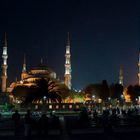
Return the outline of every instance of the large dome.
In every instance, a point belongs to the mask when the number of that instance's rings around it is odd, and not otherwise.
[[[27,72],[26,70],[26,72],[22,72],[21,77],[22,77],[21,81],[17,81],[17,82],[11,84],[8,90],[11,91],[12,91],[12,89],[17,85],[22,85],[20,84],[25,85],[27,86],[28,84],[29,86],[33,85],[35,80],[42,78],[49,78],[53,80],[54,79],[56,79],[56,73],[52,70],[46,66],[47,65],[41,63],[41,64],[35,66]]]
[[[46,64],[41,63],[40,64],[35,66],[28,71],[29,72],[24,72],[21,74],[22,80],[26,81],[31,79],[38,78],[51,78],[56,79],[56,73],[45,65]]]
[[[30,75],[41,75],[44,76],[42,75],[52,78],[56,78],[56,73],[52,70],[46,66],[46,65],[41,63],[41,64],[34,66],[29,72]]]
[[[30,70],[37,70],[35,71],[42,70],[43,70],[50,73],[50,72],[54,72],[44,64],[40,64],[35,66]]]

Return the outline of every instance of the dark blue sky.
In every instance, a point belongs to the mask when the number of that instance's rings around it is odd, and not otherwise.
[[[105,79],[107,80],[109,84],[118,82],[119,65],[123,65],[124,73],[124,81],[126,85],[131,84],[137,84],[137,74],[138,70],[137,66],[138,60],[138,52],[140,48],[140,2],[135,0],[120,0],[122,1],[114,0],[101,0],[97,1],[91,0],[14,0],[5,0],[4,2],[0,2],[0,40],[2,40],[4,32],[6,31],[8,35],[8,82],[14,81],[17,76],[19,79],[22,67],[24,53],[26,53],[27,59],[27,69],[29,69],[33,66],[39,63],[41,58],[43,58],[46,65],[54,70],[62,80],[64,75],[65,49],[68,30],[70,32],[71,44],[72,77],[73,87],[79,89],[84,87],[90,83],[97,83]],[[0,49],[0,53],[2,53],[2,49]]]

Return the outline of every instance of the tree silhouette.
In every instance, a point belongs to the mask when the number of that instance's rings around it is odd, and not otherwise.
[[[71,95],[71,92],[65,84],[59,84],[58,88],[59,87],[57,90],[57,91],[62,98],[62,101],[65,102],[66,98]]]
[[[119,84],[114,84],[110,85],[110,97],[113,99],[117,99],[115,98],[120,99],[122,94],[123,94],[123,86]]]
[[[102,93],[102,85],[100,84],[91,84],[87,86],[83,91],[85,93],[85,97],[90,98],[88,99],[92,99],[92,97],[94,94],[96,98],[102,98],[103,94]]]
[[[104,100],[108,99],[109,95],[109,89],[108,84],[106,80],[104,80],[103,79],[101,88],[102,94],[102,99]]]
[[[57,82],[51,80],[51,79],[40,78],[36,80],[35,80],[33,85],[29,86],[24,85],[20,85],[15,87],[12,92],[14,96],[19,98],[21,99],[23,98],[24,100],[23,101],[27,104],[32,102],[33,101],[42,100],[43,102],[44,103],[48,101],[48,103],[50,99],[51,102],[59,102],[60,104],[61,100],[62,100],[60,95],[59,94],[59,89],[57,83]]]
[[[138,98],[140,95],[140,86],[138,85],[133,85],[135,86],[130,85],[129,87],[128,85],[127,92],[130,96],[132,101],[135,101],[137,97]]]

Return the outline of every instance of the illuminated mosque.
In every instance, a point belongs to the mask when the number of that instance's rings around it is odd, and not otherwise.
[[[26,58],[24,54],[24,59],[23,66],[21,74],[21,79],[18,81],[12,82],[8,88],[7,87],[7,67],[8,69],[7,61],[8,57],[7,50],[7,39],[6,34],[5,32],[5,37],[4,41],[3,50],[2,56],[3,62],[1,66],[2,70],[1,79],[1,89],[2,93],[8,92],[12,92],[15,86],[21,85],[30,86],[35,84],[34,81],[38,79],[43,78],[48,79],[48,78],[55,81],[59,81],[57,80],[57,76],[56,74],[53,70],[49,68],[44,64],[42,58],[40,64],[34,67],[28,71],[27,72],[26,65]],[[72,85],[71,82],[71,65],[70,56],[71,58],[70,49],[70,43],[69,34],[68,32],[68,37],[66,46],[65,61],[65,67],[64,82],[66,86],[67,86],[70,90]]]
[[[23,85],[27,86],[31,86],[35,84],[35,81],[41,78],[49,79],[47,78],[49,78],[55,81],[56,79],[57,81],[56,77],[56,73],[49,68],[44,64],[43,65],[43,61],[42,58],[40,64],[32,68],[31,70],[27,71],[26,68],[26,60],[24,56],[23,70],[22,68],[21,79],[22,80],[11,83],[10,87],[7,89],[10,93],[12,91],[15,86]]]
[[[23,66],[21,74],[21,77],[19,81],[12,82],[8,88],[7,85],[7,67],[8,69],[7,61],[8,57],[7,48],[8,50],[7,43],[7,39],[6,34],[5,32],[5,37],[3,46],[2,59],[3,61],[1,67],[1,92],[4,93],[8,92],[12,92],[15,86],[21,85],[30,86],[35,84],[34,80],[35,81],[37,79],[44,78],[48,79],[49,78],[52,80],[59,82],[60,82],[57,78],[57,74],[51,69],[49,68],[44,64],[42,58],[40,64],[34,67],[28,71],[27,72],[26,65],[26,58],[24,54],[24,57]],[[69,32],[68,34],[66,46],[65,58],[65,62],[64,67],[65,67],[64,80],[65,85],[71,90],[72,89],[72,85],[71,80],[72,79],[71,72],[72,72],[71,65],[71,60],[70,45]],[[123,80],[124,80],[123,74],[123,70],[121,66],[120,68],[119,73],[119,79],[118,83],[124,86]],[[138,84],[140,87],[140,55],[139,53],[138,70],[139,68],[138,75]],[[125,97],[129,96],[125,93],[127,92],[125,89],[123,94]],[[130,100],[129,98],[131,97],[128,97],[129,101]]]

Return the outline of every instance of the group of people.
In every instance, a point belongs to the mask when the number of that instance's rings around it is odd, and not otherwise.
[[[40,135],[47,136],[48,134],[48,130],[50,126],[53,126],[57,124],[58,126],[59,122],[58,124],[59,121],[58,116],[57,118],[54,114],[50,113],[50,117],[48,117],[46,113],[44,113],[38,118],[34,118],[32,115],[30,110],[27,110],[27,112],[24,117],[25,118],[21,118],[21,116],[18,111],[17,109],[13,115],[12,114],[12,119],[14,123],[15,131],[15,135],[17,135],[21,132],[18,131],[21,130],[23,126],[24,128],[24,136],[31,136],[32,132],[33,129],[36,134],[42,136]]]
[[[136,120],[136,118],[140,118],[140,116],[139,109],[137,107],[125,109],[117,107],[115,108],[104,108],[102,111],[102,112],[97,109],[99,108],[93,108],[93,109],[88,111],[88,110],[85,109],[81,111],[79,116],[79,120],[81,120],[81,122],[86,123],[88,119],[89,120],[91,119],[95,121],[97,125],[105,127],[108,122],[111,123],[113,124],[111,125],[115,125],[120,119],[126,120],[127,121],[131,119]]]

